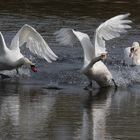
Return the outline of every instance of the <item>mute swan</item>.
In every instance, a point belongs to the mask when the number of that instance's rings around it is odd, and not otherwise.
[[[71,29],[65,28],[58,30],[60,31],[55,32],[56,37],[56,41],[58,41],[60,45],[73,45],[76,39],[77,38],[80,42],[84,52],[84,63],[82,68],[82,72],[87,76],[89,80],[89,84],[87,87],[87,88],[92,87],[92,80],[94,80],[102,87],[110,86],[113,80],[114,85],[116,86],[115,82],[112,76],[112,75],[106,66],[102,61],[99,61],[95,63],[92,63],[96,57],[100,56],[102,53],[106,53],[105,42],[107,40],[114,39],[112,38],[120,37],[120,34],[128,31],[126,30],[132,27],[127,24],[132,22],[131,21],[126,19],[129,15],[130,14],[126,14],[122,15],[119,15],[112,18],[108,20],[103,23],[96,29],[95,35],[95,39],[94,46],[92,43],[88,35],[84,33]]]
[[[26,24],[18,31],[18,32],[13,39],[12,38],[11,45],[8,47],[7,47],[3,36],[1,32],[0,33],[0,70],[8,70],[17,69],[17,73],[18,72],[18,68],[22,66],[22,65],[26,65],[30,67],[33,72],[37,72],[37,69],[34,63],[32,63],[29,59],[22,55],[22,54],[20,51],[20,47],[23,46],[24,43],[26,43],[26,47],[33,53],[44,59],[50,63],[53,61],[51,60],[56,60],[57,58],[57,57],[49,47],[48,45],[39,33],[32,27]]]
[[[140,65],[140,47],[138,42],[133,42],[132,46],[130,47],[125,48],[124,53],[124,58],[125,64],[130,65]]]

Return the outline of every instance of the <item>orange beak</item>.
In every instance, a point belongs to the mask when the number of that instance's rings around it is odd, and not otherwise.
[[[131,48],[130,51],[129,57],[132,57],[134,52],[134,48]]]
[[[35,65],[31,65],[31,69],[33,72],[37,72],[37,67]]]

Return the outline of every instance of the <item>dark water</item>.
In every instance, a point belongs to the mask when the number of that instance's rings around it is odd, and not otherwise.
[[[58,91],[50,90],[43,89],[39,87],[27,86],[13,84],[13,85],[1,83],[0,98],[0,139],[5,140],[66,140],[107,140],[111,139],[112,140],[116,139],[129,140],[133,139],[138,140],[140,136],[140,121],[139,117],[140,113],[140,103],[139,105],[140,96],[139,92],[140,88],[138,85],[134,88],[125,89],[121,89],[115,92],[114,89],[110,89],[94,90],[92,92],[88,92],[81,89],[70,88]]]
[[[20,76],[16,77],[16,71],[10,71],[3,72],[13,77],[4,81],[0,81],[0,139],[5,140],[87,140],[116,140],[114,139],[130,140],[134,139],[139,140],[140,134],[140,121],[139,117],[140,113],[140,72],[139,67],[126,67],[122,65],[123,55],[123,49],[131,45],[133,41],[140,41],[140,9],[140,1],[113,0],[73,0],[69,1],[57,0],[19,0],[8,1],[0,0],[0,30],[3,34],[8,45],[15,34],[24,24],[28,24],[34,27],[44,38],[55,53],[59,56],[59,60],[51,64],[46,63],[44,60],[39,59],[35,56],[31,56],[28,50],[23,46],[22,51],[25,55],[38,65],[38,73],[30,73],[30,69],[23,67],[20,71]],[[119,38],[107,42],[107,47],[109,54],[106,64],[113,75],[116,82],[120,87],[116,92],[114,89],[94,89],[92,92],[84,91],[83,88],[88,82],[85,76],[79,72],[83,62],[83,53],[82,49],[78,43],[73,47],[67,47],[59,46],[55,40],[54,32],[63,27],[68,27],[88,33],[91,38],[93,38],[95,29],[100,25],[100,23],[114,16],[123,13],[131,13],[130,19],[133,21],[132,27],[127,34],[123,35]],[[46,87],[49,84],[59,85],[65,88],[62,90],[47,90]]]

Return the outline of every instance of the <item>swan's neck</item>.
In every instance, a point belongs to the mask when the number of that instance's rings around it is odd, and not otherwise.
[[[5,51],[7,48],[7,47],[3,36],[1,32],[0,33],[0,47],[3,47]]]
[[[28,58],[24,57],[23,58],[24,65],[25,65],[29,66],[34,65]]]
[[[105,53],[106,52],[104,48],[105,43],[104,45],[105,41],[104,40],[98,37],[97,36],[96,34],[95,36],[95,40],[94,43],[95,41],[94,45],[95,43],[94,50],[94,56],[96,57],[102,55],[100,54],[104,52]]]
[[[137,49],[134,53],[135,56],[140,57],[140,47],[138,48]]]
[[[93,68],[91,67],[97,62],[103,59],[101,59],[101,56],[100,56],[93,58],[89,64],[87,65],[87,69]]]
[[[133,59],[133,63],[136,65],[140,65],[140,49],[138,49],[138,50],[134,52],[132,59]]]
[[[81,42],[82,49],[83,47],[84,55],[84,65],[86,65],[90,63],[92,59],[93,58],[96,56],[93,54],[94,50],[94,48],[89,38],[85,38],[79,42]],[[92,58],[91,57],[92,55]]]
[[[16,61],[15,65],[19,67],[23,65],[25,65],[29,66],[34,65],[28,58],[24,57],[22,57],[22,58],[17,61]]]

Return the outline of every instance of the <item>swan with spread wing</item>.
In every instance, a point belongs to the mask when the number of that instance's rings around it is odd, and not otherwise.
[[[128,24],[132,22],[126,18],[130,15],[128,14],[123,14],[114,17],[106,21],[99,26],[96,30],[95,35],[95,40],[93,45],[89,37],[86,33],[84,33],[67,28],[63,28],[56,32],[55,31],[56,38],[56,42],[57,40],[60,44],[61,45],[73,45],[77,38],[79,40],[83,49],[84,53],[84,63],[82,68],[82,72],[87,76],[89,80],[89,84],[86,88],[92,87],[92,80],[94,80],[102,87],[110,86],[113,82],[114,83],[116,87],[116,85],[111,73],[110,72],[105,64],[101,61],[99,60],[103,60],[101,58],[102,54],[106,53],[105,41],[108,40],[118,37],[120,37],[121,33],[124,33],[128,31],[126,30],[132,27]]]
[[[35,54],[41,58],[45,59],[46,61],[50,63],[58,58],[50,48],[48,45],[39,33],[32,27],[26,24],[17,32],[17,33],[13,39],[12,38],[11,45],[8,47],[7,47],[3,36],[1,32],[0,33],[0,70],[8,70],[17,69],[23,65],[26,65],[30,67],[33,72],[37,72],[37,69],[34,63],[31,62],[27,57],[23,56],[21,52],[20,51],[20,47],[22,47],[24,43],[26,43],[26,47],[29,48],[30,52],[31,52],[34,54]]]

